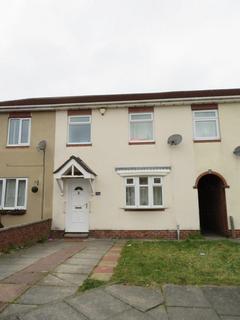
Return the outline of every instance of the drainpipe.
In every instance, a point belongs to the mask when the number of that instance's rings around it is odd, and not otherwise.
[[[44,208],[45,186],[45,156],[47,143],[46,140],[43,140],[39,142],[37,148],[38,151],[43,151],[43,155],[42,172],[42,191],[41,208],[41,220],[43,220]]]
[[[42,178],[42,194],[41,209],[41,220],[43,220],[44,209],[44,205],[45,191],[45,148],[43,151],[43,163]]]

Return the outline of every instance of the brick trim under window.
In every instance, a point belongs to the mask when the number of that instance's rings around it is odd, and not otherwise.
[[[76,110],[68,110],[68,116],[75,115],[90,115],[92,114],[92,110],[90,109],[80,109]]]
[[[30,118],[32,117],[30,112],[10,112],[9,114],[9,118]]]
[[[129,113],[141,113],[154,112],[154,107],[129,107],[128,110]]]
[[[211,110],[213,109],[218,110],[218,104],[216,103],[211,103],[209,104],[193,104],[192,103],[191,108],[193,111],[198,110]]]

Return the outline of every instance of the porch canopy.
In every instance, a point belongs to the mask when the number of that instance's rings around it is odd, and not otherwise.
[[[53,172],[58,184],[61,193],[63,196],[64,191],[63,184],[64,179],[74,179],[78,178],[87,179],[91,185],[92,191],[93,193],[93,187],[92,183],[95,179],[97,175],[92,169],[90,169],[86,163],[78,157],[72,155],[69,159],[64,162],[60,167]]]

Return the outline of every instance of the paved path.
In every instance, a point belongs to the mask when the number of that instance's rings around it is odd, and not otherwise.
[[[64,291],[65,298],[60,295],[55,296],[55,301],[50,303],[48,299],[49,297],[48,291],[44,292],[48,297],[44,298],[43,293],[39,294],[39,301],[33,300],[34,292],[23,295],[21,299],[6,309],[2,314],[2,319],[15,320],[103,320],[189,320],[240,320],[240,289],[236,287],[204,287],[200,288],[192,286],[180,286],[166,285],[160,290],[132,286],[116,285],[112,285],[101,288],[90,290],[82,294],[78,294],[68,291]]]
[[[113,246],[114,242],[110,240],[88,240],[84,241],[54,241],[36,245],[30,248],[23,249],[8,255],[0,255],[0,313],[0,319],[19,319],[13,314],[20,314],[36,308],[37,306],[55,302],[69,296],[75,294],[79,287],[97,265],[106,252]]]
[[[88,291],[84,293],[78,293],[77,289],[94,269],[97,275],[102,270],[95,266],[106,264],[116,262],[115,255],[119,254],[122,243],[109,240],[89,240],[78,242],[70,242],[58,241],[34,246],[28,249],[21,250],[13,254],[0,256],[1,279],[0,284],[0,308],[4,309],[0,315],[0,319],[17,320],[128,320],[225,320],[240,320],[240,287],[210,287],[182,286],[166,285],[159,289],[144,288],[135,286],[111,285]]]

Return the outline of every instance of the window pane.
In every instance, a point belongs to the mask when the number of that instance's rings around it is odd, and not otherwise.
[[[217,137],[217,129],[216,122],[215,120],[211,120],[209,121],[197,121],[195,122],[196,134],[197,137]]]
[[[71,117],[70,120],[71,123],[77,123],[82,122],[80,123],[88,122],[90,121],[90,117],[89,116],[85,116],[83,117]]]
[[[72,125],[70,123],[69,128],[69,142],[72,143],[85,143],[90,142],[90,124],[86,124]]]
[[[19,180],[18,187],[18,191],[17,206],[24,206],[25,204],[25,197],[26,181],[24,180]]]
[[[126,187],[126,205],[129,206],[134,206],[135,204],[135,188],[133,186],[129,187],[130,186]]]
[[[156,205],[162,205],[162,190],[161,186],[153,186],[153,204]]]
[[[15,198],[16,180],[14,179],[7,179],[6,182],[5,198],[5,202],[4,206],[7,207],[15,207]]]
[[[203,117],[216,117],[216,112],[214,111],[205,111],[201,112],[195,112],[194,115],[196,118]]]
[[[10,119],[9,126],[10,124],[9,133],[9,139],[8,143],[11,144],[18,144],[19,133],[20,121],[19,119]]]
[[[150,122],[131,122],[130,127],[130,139],[133,140],[153,140],[153,126],[152,121]]]
[[[151,120],[152,118],[152,114],[150,113],[146,114],[131,114],[131,120]]]
[[[139,180],[139,184],[142,185],[147,185],[148,183],[148,177],[140,177]]]
[[[2,192],[3,186],[3,182],[4,181],[0,180],[0,206],[2,206]]]
[[[159,184],[161,183],[161,178],[154,178],[154,183]]]
[[[30,120],[28,119],[24,120],[22,120],[22,124],[21,139],[21,143],[28,143],[29,141],[29,128]]]
[[[127,184],[133,184],[133,178],[127,178]]]
[[[143,206],[147,206],[148,204],[148,187],[140,187],[140,205]]]

